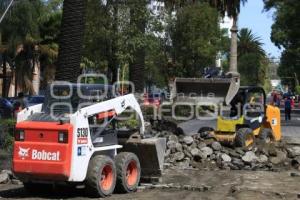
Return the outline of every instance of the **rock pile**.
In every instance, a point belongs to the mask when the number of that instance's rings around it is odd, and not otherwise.
[[[237,148],[228,146],[224,146],[212,138],[205,139],[201,138],[199,134],[192,136],[178,136],[166,131],[159,135],[167,138],[167,149],[165,155],[165,167],[167,167],[182,169],[197,168],[215,170],[215,169],[242,170],[270,170],[272,171],[284,168],[289,168],[294,167],[299,169],[300,165],[300,147],[296,146],[290,147],[283,143],[274,143],[266,144],[259,142],[248,148]]]
[[[0,171],[0,184],[12,183],[13,184],[22,184],[21,182],[14,177],[13,173],[9,170],[4,170]]]

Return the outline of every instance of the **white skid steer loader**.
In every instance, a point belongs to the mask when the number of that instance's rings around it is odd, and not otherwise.
[[[40,183],[67,183],[85,185],[87,191],[90,196],[103,197],[110,195],[116,190],[120,192],[130,192],[136,190],[141,177],[159,176],[162,172],[166,142],[164,138],[145,138],[144,120],[140,107],[133,94],[117,97],[113,97],[110,87],[104,85],[72,84],[70,85],[59,85],[51,86],[47,93],[44,104],[29,107],[20,112],[17,119],[13,157],[13,172],[24,184],[25,188],[34,192]],[[133,134],[124,134],[118,131],[113,122],[117,116],[129,108],[133,109],[137,113],[139,120],[139,130]],[[97,93],[96,98],[91,98],[91,93]],[[103,102],[99,102],[99,94],[101,94]]]

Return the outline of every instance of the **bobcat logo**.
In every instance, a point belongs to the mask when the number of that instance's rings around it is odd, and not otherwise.
[[[19,158],[20,156],[23,161],[25,158],[29,156],[28,151],[29,153],[30,148],[27,148],[27,149],[19,147],[19,153],[18,151]]]

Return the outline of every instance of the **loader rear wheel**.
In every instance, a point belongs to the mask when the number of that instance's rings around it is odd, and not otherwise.
[[[127,193],[131,192],[136,191],[140,180],[141,173],[141,169],[139,160],[137,156],[133,153],[126,152],[122,152],[115,157],[116,166],[117,170],[117,180],[116,191],[122,193]]]
[[[108,196],[112,194],[115,188],[116,182],[116,168],[114,162],[110,157],[102,155],[98,155],[94,157],[91,159],[88,169],[86,183],[86,188],[88,195],[92,196],[93,197],[104,197]]]
[[[263,128],[260,133],[259,135],[259,139],[263,141],[265,143],[270,143],[272,141],[273,133],[272,129],[267,128]]]
[[[254,137],[252,129],[248,128],[241,128],[237,131],[235,141],[235,145],[239,147],[247,147],[254,143],[255,137]]]

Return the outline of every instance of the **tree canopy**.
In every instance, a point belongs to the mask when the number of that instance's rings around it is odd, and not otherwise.
[[[105,73],[112,84],[118,77],[122,80],[134,80],[142,89],[145,82],[149,88],[153,84],[162,88],[168,86],[169,79],[176,76],[200,77],[204,67],[214,66],[217,54],[221,53],[224,63],[228,63],[228,57],[230,49],[230,39],[220,27],[220,21],[226,11],[232,16],[239,13],[240,6],[247,1],[217,1],[203,0],[199,1],[185,0],[162,0],[164,7],[151,8],[147,1],[142,2],[138,0],[125,1],[113,0],[87,0],[87,8],[82,49],[82,57],[77,56],[77,69],[87,72]],[[29,44],[27,50],[33,51],[33,46],[38,45],[38,57],[42,70],[42,87],[46,86],[49,80],[53,79],[54,70],[58,66],[57,57],[62,34],[61,30],[63,14],[63,0],[24,0],[16,1],[1,25],[0,31],[3,43],[8,44],[12,59],[16,58],[16,51],[19,44]],[[264,56],[260,40],[248,30],[242,30],[239,35],[239,53],[238,58],[246,67],[253,64],[246,63],[249,57],[256,58]],[[25,62],[16,62],[17,66],[22,64],[21,74],[25,70],[31,70]],[[75,71],[63,64],[61,68],[71,73]],[[1,9],[5,9],[4,0],[0,2]],[[232,8],[229,4],[234,5],[234,10],[228,11]],[[65,41],[72,39],[67,35]],[[68,54],[64,54],[63,58],[68,58]],[[27,58],[18,56],[18,60]],[[62,75],[60,79],[65,79],[66,75]],[[263,63],[259,60],[255,63]],[[67,1],[73,4],[74,1]],[[65,48],[66,52],[69,48]]]
[[[287,1],[283,0],[264,0],[265,4],[265,8],[267,11],[271,9],[275,9],[274,18],[274,23],[272,26],[271,40],[275,45],[283,50],[280,61],[279,74],[282,78],[285,83],[293,84],[297,81],[291,81],[290,77],[294,77],[294,73],[296,73],[299,80],[300,76],[300,42],[299,38],[300,32],[300,1],[296,0],[291,0]]]
[[[266,54],[262,47],[263,43],[261,41],[260,37],[253,34],[251,30],[246,28],[242,28],[238,34],[238,70],[241,75],[241,85],[259,85],[264,86],[266,82],[267,74],[268,61],[266,57]]]

